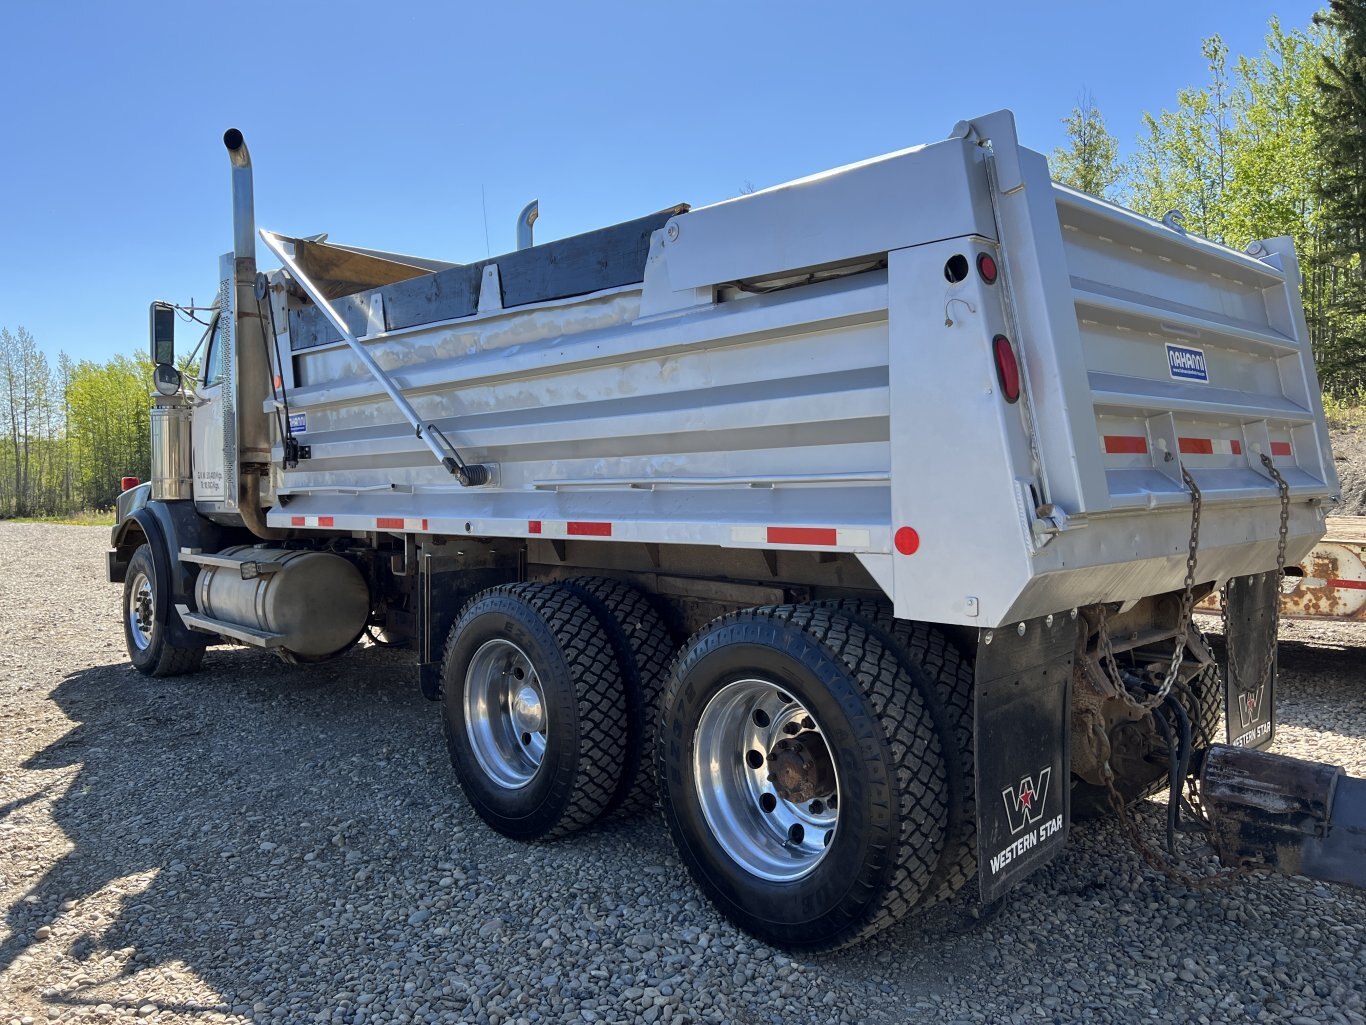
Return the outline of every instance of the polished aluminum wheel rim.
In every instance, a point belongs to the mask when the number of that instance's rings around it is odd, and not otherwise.
[[[526,786],[536,774],[545,756],[548,723],[543,688],[532,662],[522,649],[510,641],[497,639],[485,642],[475,653],[465,674],[464,709],[467,735],[475,757],[489,779],[504,789],[516,789]]]
[[[694,748],[693,773],[698,799],[712,835],[727,854],[748,873],[768,881],[791,882],[807,876],[825,858],[835,835],[839,813],[839,781],[830,758],[833,787],[808,800],[795,801],[784,798],[773,778],[775,752],[783,740],[800,742],[810,750],[826,750],[821,728],[809,711],[775,684],[756,678],[727,683],[706,705],[699,720]]]
[[[151,581],[145,573],[139,571],[134,577],[128,592],[127,613],[130,637],[134,646],[141,652],[150,646],[154,620],[154,595]]]

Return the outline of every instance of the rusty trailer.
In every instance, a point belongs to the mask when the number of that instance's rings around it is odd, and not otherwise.
[[[1280,615],[1289,618],[1366,621],[1366,517],[1327,517],[1325,536],[1297,566],[1287,566],[1281,588]],[[1199,611],[1215,613],[1220,612],[1220,591],[1214,591],[1196,607]]]

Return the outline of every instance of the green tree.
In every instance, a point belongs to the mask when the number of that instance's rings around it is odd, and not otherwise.
[[[1211,79],[1206,88],[1187,88],[1178,92],[1176,109],[1155,115],[1145,112],[1143,116],[1145,131],[1133,162],[1130,189],[1132,205],[1141,212],[1160,218],[1174,208],[1185,214],[1187,229],[1217,241],[1225,241],[1224,201],[1231,187],[1230,132],[1236,113],[1236,101],[1230,94],[1227,67],[1228,50],[1217,34],[1202,42],[1202,51],[1207,60]]]
[[[1053,177],[1058,181],[1097,197],[1112,198],[1111,189],[1123,178],[1124,168],[1118,157],[1118,142],[1107,130],[1104,119],[1089,93],[1083,93],[1073,111],[1061,121],[1067,127],[1068,146],[1055,149],[1050,164]]]
[[[0,328],[0,429],[4,436],[4,452],[0,464],[4,472],[0,488],[0,514],[28,515],[40,507],[39,495],[44,477],[44,442],[51,439],[52,419],[48,405],[52,393],[48,364],[32,335],[21,325],[13,334],[6,328]]]
[[[1321,167],[1314,186],[1322,228],[1322,256],[1314,268],[1325,295],[1315,314],[1322,337],[1318,353],[1321,376],[1331,390],[1343,392],[1366,384],[1366,284],[1363,263],[1366,258],[1366,4],[1358,0],[1331,0],[1329,11],[1315,16],[1315,23],[1329,31],[1338,46],[1324,54],[1315,83],[1322,129],[1316,153]]]
[[[1232,60],[1218,35],[1205,40],[1201,47],[1210,68],[1208,84],[1179,91],[1175,109],[1144,115],[1144,131],[1130,169],[1129,194],[1132,207],[1157,219],[1174,209],[1183,212],[1185,229],[1237,249],[1254,241],[1284,235],[1293,237],[1303,273],[1302,298],[1321,377],[1328,388],[1342,384],[1332,357],[1339,316],[1331,311],[1342,277],[1325,262],[1323,196],[1324,141],[1329,131],[1317,78],[1342,47],[1333,33],[1322,27],[1287,31],[1273,17],[1261,53]]]
[[[119,355],[102,364],[82,360],[72,369],[66,397],[68,409],[67,439],[72,448],[78,505],[102,509],[111,505],[118,494],[120,477],[131,474],[146,479],[150,474],[150,447],[149,430],[152,363],[145,357],[132,358]]]

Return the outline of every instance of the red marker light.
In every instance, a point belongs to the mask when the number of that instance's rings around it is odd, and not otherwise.
[[[135,476],[125,476],[121,478],[121,491],[127,491],[140,485],[140,479]]]
[[[986,284],[994,284],[998,276],[998,270],[996,262],[992,256],[986,253],[980,253],[977,258],[977,266],[979,273]]]
[[[1020,398],[1020,377],[1018,364],[1010,340],[1003,335],[996,335],[993,340],[993,348],[998,380],[1003,395],[1008,403],[1014,403]]]

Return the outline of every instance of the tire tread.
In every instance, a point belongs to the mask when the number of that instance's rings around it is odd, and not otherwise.
[[[663,702],[665,710],[675,707],[692,664],[726,642],[725,633],[742,633],[745,627],[771,619],[778,631],[771,641],[798,658],[801,646],[810,644],[843,668],[846,680],[856,685],[886,739],[894,781],[896,824],[895,850],[886,851],[887,865],[845,921],[831,926],[821,936],[790,939],[767,937],[772,942],[804,950],[834,950],[853,944],[900,921],[917,906],[934,876],[942,852],[947,822],[947,777],[940,740],[918,689],[908,680],[898,658],[879,636],[844,611],[815,604],[790,604],[754,608],[731,613],[709,624],[690,639],[672,665]],[[669,791],[666,783],[670,769],[668,749],[661,735],[656,757],[661,801],[668,809]],[[703,888],[710,884],[688,865]],[[799,636],[785,635],[784,628],[799,630]]]
[[[654,746],[660,703],[670,663],[677,648],[670,630],[644,593],[622,580],[600,577],[577,577],[561,581],[561,585],[577,594],[597,615],[616,652],[622,671],[628,717],[628,733],[624,766],[617,792],[606,812],[627,816],[639,814],[657,806],[657,791],[653,772]]]
[[[898,655],[909,678],[914,681],[938,732],[947,770],[949,812],[944,851],[923,902],[926,907],[947,900],[975,878],[977,871],[974,729],[974,672],[969,662],[941,631],[927,624],[895,618],[890,604],[878,599],[846,598],[821,602],[859,619]]]
[[[546,841],[565,836],[593,823],[608,808],[618,788],[624,765],[627,731],[624,686],[613,647],[593,610],[568,588],[542,583],[513,583],[480,592],[467,603],[449,633],[442,658],[444,677],[460,632],[471,612],[488,599],[503,596],[528,607],[540,618],[553,637],[574,681],[579,729],[578,759],[572,792],[557,822],[536,837]],[[448,715],[443,717],[448,747],[455,743]]]

